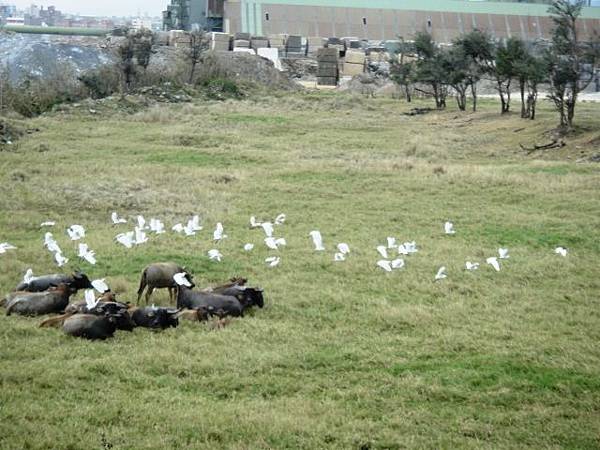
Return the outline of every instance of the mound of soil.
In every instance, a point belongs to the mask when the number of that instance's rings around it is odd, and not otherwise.
[[[273,89],[291,90],[295,90],[300,88],[298,84],[293,81],[284,73],[277,70],[272,62],[264,58],[244,53],[230,52],[219,52],[217,55],[220,66],[226,71],[229,76],[237,80],[250,82]]]

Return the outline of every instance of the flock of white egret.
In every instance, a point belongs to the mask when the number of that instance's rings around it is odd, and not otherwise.
[[[416,241],[398,243],[395,237],[387,237],[387,243],[377,246],[376,250],[381,258],[376,262],[376,266],[387,272],[393,272],[404,268],[406,264],[404,258],[418,252]],[[129,249],[149,242],[149,233],[157,235],[166,233],[165,224],[160,220],[152,217],[148,222],[142,215],[138,215],[133,222],[135,223],[133,231],[120,232],[114,237],[117,243]],[[250,228],[262,230],[264,234],[264,244],[269,250],[276,251],[287,245],[286,239],[277,233],[286,220],[286,214],[280,214],[272,221],[258,221],[254,216],[250,218]],[[69,261],[58,244],[51,232],[45,232],[43,246],[51,253],[58,267],[62,267]],[[171,227],[171,231],[188,236],[194,236],[203,229],[198,215],[194,215],[185,224],[177,223]],[[95,252],[85,243],[79,242],[77,256],[91,265],[95,265],[97,261]],[[508,248],[498,248],[498,256],[487,257],[485,262],[497,272],[501,270],[500,260],[510,259]],[[82,225],[74,224],[67,228],[66,233],[72,241],[81,241],[86,237],[86,230]],[[333,262],[344,262],[350,253],[350,246],[343,242],[337,244],[333,258]],[[316,252],[326,251],[320,230],[313,230],[308,235],[312,240]],[[213,241],[217,243],[227,238],[223,224],[218,222],[213,232]],[[224,256],[218,248],[212,248],[206,254],[211,261],[221,262]],[[128,220],[113,212],[110,217],[114,226],[128,225]],[[281,264],[281,255],[266,257],[265,262],[270,268]],[[447,267],[441,266],[434,277],[434,281],[442,280],[448,277]],[[443,230],[446,235],[455,235],[454,223],[448,221],[444,223]],[[475,261],[466,261],[464,270],[473,271],[480,269],[480,263]],[[4,241],[0,246],[0,255],[18,248]],[[557,247],[554,252],[564,258],[569,253],[565,247]],[[254,243],[246,243],[243,247],[243,251],[250,252],[256,247]],[[56,223],[48,220],[39,226],[43,227],[54,227]]]

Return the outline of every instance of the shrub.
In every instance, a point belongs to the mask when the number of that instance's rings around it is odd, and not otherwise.
[[[120,75],[114,66],[102,66],[101,68],[85,73],[78,78],[88,91],[89,96],[94,99],[98,99],[107,97],[119,91],[120,83]]]
[[[214,78],[216,79],[207,80],[200,85],[206,97],[215,100],[223,100],[233,98],[240,98],[244,95],[238,84],[233,80],[226,78]]]

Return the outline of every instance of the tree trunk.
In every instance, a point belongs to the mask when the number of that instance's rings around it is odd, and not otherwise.
[[[456,93],[456,99],[459,110],[464,111],[466,110],[466,87],[463,87],[459,88],[455,87]]]
[[[405,85],[405,96],[408,103],[410,103],[412,99],[409,87],[408,85]]]
[[[525,91],[525,80],[522,78],[519,79],[519,84],[521,100],[521,118],[528,118],[529,116],[529,112],[527,106],[526,108]]]
[[[189,80],[189,84],[193,84],[194,77],[196,68],[196,62],[197,61],[193,60],[191,66],[190,76]]]
[[[472,105],[472,110],[474,113],[477,109],[477,100],[476,85],[475,83],[471,83],[471,91],[473,104]]]

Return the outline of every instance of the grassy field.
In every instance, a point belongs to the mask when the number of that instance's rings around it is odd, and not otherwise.
[[[593,163],[574,162],[599,151],[600,105],[582,104],[578,112],[582,132],[568,140],[568,147],[526,155],[517,144],[549,141],[542,133],[557,122],[548,105],[541,105],[538,122],[521,121],[516,115],[498,116],[496,103],[484,102],[477,114],[453,111],[407,117],[408,104],[388,99],[367,99],[330,93],[289,94],[247,101],[165,106],[126,115],[97,105],[93,115],[86,105],[54,113],[26,123],[37,131],[0,154],[0,238],[19,247],[0,256],[0,288],[10,291],[30,266],[37,275],[56,271],[50,254],[42,246],[40,223],[47,220],[58,221],[52,231],[70,260],[69,268],[83,267],[93,278],[105,277],[123,300],[134,301],[141,269],[152,261],[173,260],[188,266],[203,287],[239,274],[265,289],[267,306],[217,332],[204,324],[183,323],[177,330],[118,332],[114,339],[95,343],[67,337],[60,330],[36,328],[40,320],[2,315],[0,318],[0,449],[600,448],[600,167]],[[112,240],[117,233],[133,228],[132,219],[139,214],[164,220],[169,226],[198,212],[206,229],[191,239],[170,232],[129,251]],[[415,240],[420,251],[406,259],[406,268],[389,275],[376,267],[376,246],[395,235],[399,241]],[[269,269],[263,259],[275,253],[262,244],[263,232],[248,229],[249,216],[265,220],[287,213],[287,222],[275,232],[289,244],[279,251],[281,264]],[[77,222],[89,231],[85,240],[97,252],[98,266],[76,260],[75,243],[68,242],[65,227]],[[208,261],[212,231],[219,220],[228,236],[218,247],[225,257],[221,263]],[[502,245],[511,251],[498,274],[483,263]],[[346,241],[352,250],[347,262],[333,263],[334,245]],[[316,253],[308,235],[313,228],[322,232],[327,252]],[[127,217],[131,225],[116,228],[109,223],[111,210]],[[448,279],[434,283],[434,275],[442,264],[448,268]],[[447,237],[442,223],[453,220],[457,234]],[[477,272],[464,270],[466,260],[483,262]],[[570,249],[565,259],[553,253],[559,244]],[[258,244],[249,254],[241,248],[247,242]],[[157,303],[167,303],[167,293],[155,295]]]

